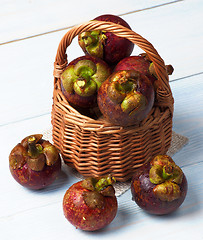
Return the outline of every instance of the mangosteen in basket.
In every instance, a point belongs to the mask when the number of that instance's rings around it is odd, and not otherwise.
[[[145,75],[150,79],[153,84],[157,79],[156,73],[154,67],[154,63],[151,61],[146,53],[143,53],[137,56],[130,56],[123,59],[117,64],[114,70],[115,71],[127,70],[131,70],[133,69]],[[174,69],[173,69],[172,65],[166,65],[166,70],[169,76],[170,75],[172,74]]]
[[[113,72],[108,78],[101,86],[98,92],[97,100],[99,108],[104,117],[110,122],[116,125],[126,126],[135,125],[139,124],[144,118],[146,118],[153,106],[154,102],[154,89],[152,84],[148,77],[135,70],[124,70],[122,71]]]
[[[167,155],[157,155],[151,162],[144,164],[141,168],[137,169],[135,173],[132,178],[131,186],[131,190],[133,199],[138,205],[142,209],[151,214],[161,215],[170,213],[176,210],[183,202],[186,196],[187,192],[187,181],[185,176],[183,172],[180,167],[176,165],[172,158]]]
[[[66,98],[69,103],[76,107],[86,108],[90,108],[96,106],[97,102],[97,92],[101,85],[107,78],[110,75],[111,71],[108,65],[101,59],[90,56],[83,56],[77,58],[70,62],[64,71],[61,76],[61,84],[62,92]]]
[[[84,53],[89,55],[98,57],[102,59],[111,65],[114,65],[124,58],[130,56],[134,48],[134,44],[132,42],[125,38],[119,37],[114,34],[110,32],[103,31],[99,31],[95,30],[96,31],[90,31],[79,34],[78,39],[79,44],[84,52]],[[131,29],[128,23],[120,17],[115,15],[105,14],[107,15],[102,15],[95,18],[94,20],[112,22],[118,24],[119,24],[129,29]]]

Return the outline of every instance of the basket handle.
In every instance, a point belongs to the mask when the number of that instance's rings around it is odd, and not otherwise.
[[[143,50],[148,55],[150,59],[154,64],[154,68],[158,79],[155,83],[156,95],[156,104],[163,108],[168,107],[173,115],[173,99],[171,89],[170,90],[168,75],[166,71],[165,63],[151,43],[135,32],[127,28],[115,23],[109,22],[99,21],[93,20],[95,21],[90,21],[76,26],[70,29],[64,36],[61,40],[59,44],[55,60],[54,67],[54,76],[57,81],[58,77],[59,79],[61,74],[64,70],[67,65],[67,58],[66,49],[71,43],[74,37],[78,35],[83,32],[95,30],[102,30],[107,32],[111,32],[120,37],[126,38],[135,44]]]

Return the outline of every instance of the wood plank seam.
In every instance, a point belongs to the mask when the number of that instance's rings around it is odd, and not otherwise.
[[[58,29],[52,30],[45,32],[29,36],[17,39],[12,40],[5,42],[0,43],[0,46],[21,41],[37,37],[42,36],[49,34],[58,32],[71,29],[71,28],[75,26],[76,25],[71,25],[73,26],[63,27]],[[149,10],[160,7],[163,7],[167,5],[174,4],[185,1],[183,0],[177,0],[170,2],[157,5],[156,5],[149,7],[132,11],[124,13],[118,14],[118,16],[123,16],[127,15],[144,11]]]

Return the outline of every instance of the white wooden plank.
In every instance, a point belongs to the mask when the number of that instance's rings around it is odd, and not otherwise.
[[[202,162],[202,155],[198,149],[203,149],[203,91],[202,78],[203,74],[200,75],[196,76],[180,80],[182,81],[175,81],[170,83],[175,101],[174,106],[173,130],[189,138],[189,142],[179,153],[175,154],[175,159],[180,166],[186,166],[195,163]]]
[[[75,0],[74,2],[65,0],[42,0],[44,1],[37,0],[33,1],[27,0],[13,1],[15,0],[3,0],[1,2],[0,15],[1,23],[0,27],[1,37],[0,43],[11,41],[47,32],[69,27],[94,18],[102,14],[110,13],[118,15],[133,11],[137,11],[148,8],[161,5],[172,2],[176,2],[177,1],[163,0],[157,0],[156,3],[151,0],[139,1],[127,0],[124,5],[122,0],[111,0],[113,1],[104,0],[97,6],[98,3],[92,0],[80,1],[82,0]]]
[[[13,211],[11,215],[5,215],[0,212],[0,224],[2,228],[1,235],[6,239],[21,239],[26,240],[28,235],[30,240],[35,240],[39,236],[42,238],[56,239],[54,238],[64,239],[67,235],[71,239],[111,239],[115,237],[119,240],[136,235],[137,238],[141,238],[145,240],[150,239],[157,239],[163,237],[167,240],[183,236],[185,240],[190,240],[192,236],[197,240],[202,239],[203,232],[202,227],[203,220],[202,216],[203,212],[202,210],[203,184],[201,176],[202,162],[200,164],[188,167],[183,169],[187,177],[189,185],[188,193],[184,202],[178,210],[171,215],[161,216],[156,216],[150,215],[141,210],[131,199],[131,194],[130,190],[120,197],[118,199],[119,206],[117,215],[113,222],[106,228],[98,232],[84,232],[74,228],[64,217],[62,209],[62,201],[63,195],[70,184],[70,181],[66,187],[58,189],[56,192],[29,192],[24,189],[16,189],[14,192],[9,191],[15,199],[15,205],[19,207]],[[8,200],[4,204],[4,208],[11,208],[13,201]],[[15,234],[23,227],[21,234]],[[12,226],[12,231],[8,231],[8,226]],[[19,194],[17,196],[17,190]]]
[[[203,2],[200,0],[187,0],[179,3],[164,6],[161,8],[154,8],[149,11],[145,11],[130,15],[124,16],[124,19],[132,26],[134,31],[138,33],[152,43],[164,60],[166,64],[172,64],[175,68],[173,75],[169,77],[171,80],[198,73],[203,72],[202,58],[203,54],[202,41],[203,43],[203,30],[202,26],[203,22],[202,14],[203,10]]]
[[[201,158],[203,149],[201,145],[197,145],[196,154],[193,162],[188,165],[188,153],[194,149],[190,144],[180,152],[184,152],[184,157],[181,161],[182,166],[188,180],[189,188],[187,198],[181,207],[175,214],[164,217],[157,217],[146,214],[135,205],[131,200],[131,195],[129,191],[119,198],[119,208],[118,215],[109,227],[98,233],[85,233],[77,230],[67,222],[63,215],[61,204],[63,196],[67,188],[74,182],[79,180],[69,175],[66,177],[69,172],[66,167],[63,167],[64,172],[54,184],[45,190],[39,191],[30,191],[22,187],[15,182],[11,176],[8,169],[8,155],[14,145],[25,136],[34,133],[42,132],[50,124],[50,115],[9,125],[0,128],[0,135],[5,137],[0,139],[1,149],[5,149],[0,154],[1,159],[5,160],[1,162],[0,175],[0,179],[1,183],[6,183],[0,185],[1,194],[0,201],[0,222],[2,239],[9,239],[13,238],[16,231],[22,226],[26,226],[19,237],[24,240],[29,233],[29,239],[36,239],[38,235],[43,237],[48,236],[51,240],[57,236],[63,239],[68,233],[74,239],[95,239],[100,238],[111,239],[116,234],[118,239],[122,239],[126,236],[133,233],[146,239],[150,236],[153,237],[160,237],[164,231],[165,235],[165,239],[181,235],[187,230],[187,235],[184,239],[189,239],[196,230],[196,240],[201,239],[202,233],[201,227],[202,223],[203,187],[201,173],[203,167]],[[194,135],[199,129],[197,124],[197,130],[190,131],[189,138]],[[143,230],[147,227],[149,231],[143,235]],[[174,160],[178,162],[178,158],[176,153]],[[12,231],[8,231],[8,226],[12,226]],[[195,138],[196,143],[201,140]],[[160,231],[154,231],[159,227]],[[188,147],[188,152],[184,150]],[[17,235],[14,239],[18,239]]]
[[[58,45],[62,37],[66,31],[61,31],[35,38],[0,46],[0,65],[2,70],[0,71],[1,87],[0,101],[1,103],[1,112],[0,125],[34,116],[39,116],[50,112],[52,103],[53,79],[53,64]],[[133,30],[137,32],[150,41],[155,47],[164,59],[166,64],[171,63],[175,69],[174,73],[170,78],[171,80],[198,73],[202,71],[202,50],[201,46],[202,30],[200,18],[203,4],[197,0],[193,1],[186,1],[175,4],[166,5],[162,7],[123,16],[124,19],[129,22]],[[67,51],[69,61],[83,54],[77,43],[77,39],[75,39]],[[142,50],[135,48],[133,54],[139,54]],[[174,35],[166,29],[174,29]],[[187,22],[188,16],[195,15]],[[149,23],[154,26],[152,31]],[[193,7],[198,4],[198,9]],[[186,59],[190,56],[189,61]],[[31,96],[30,92],[35,95]],[[185,39],[184,43],[181,39]],[[187,39],[192,39],[188,42]],[[36,105],[36,98],[38,102]]]
[[[53,83],[53,75],[54,63],[58,45],[65,31],[62,32],[51,34],[28,40],[6,45],[0,46],[0,61],[1,69],[0,73],[1,83],[0,93],[1,112],[0,125],[7,123],[24,119],[34,116],[39,116],[43,114],[50,113],[52,105]],[[83,54],[77,43],[77,39],[75,39],[74,43],[72,43],[68,53],[70,59],[83,55]]]
[[[63,174],[53,185],[46,189],[41,191],[30,191],[17,184],[12,178],[8,169],[8,156],[11,149],[20,139],[29,134],[41,132],[49,126],[50,120],[50,115],[5,126],[0,128],[0,135],[5,137],[0,139],[1,150],[0,157],[5,160],[1,161],[0,176],[0,182],[5,184],[0,185],[1,194],[0,199],[0,215],[1,239],[27,239],[28,235],[30,240],[35,240],[39,236],[45,238],[53,239],[57,238],[62,239],[68,236],[72,239],[111,239],[115,236],[118,240],[135,235],[143,239],[154,238],[159,238],[164,235],[165,240],[184,236],[184,239],[190,240],[192,236],[197,240],[202,239],[203,207],[203,180],[201,174],[203,168],[202,161],[202,139],[200,139],[202,126],[202,112],[198,110],[198,105],[191,114],[187,109],[192,107],[190,88],[196,91],[196,101],[201,104],[202,98],[201,84],[201,79],[196,76],[193,80],[189,78],[182,81],[176,81],[171,83],[174,94],[176,105],[174,116],[174,123],[175,129],[182,133],[186,133],[190,140],[189,144],[174,156],[174,160],[182,166],[188,180],[189,187],[187,196],[183,204],[178,211],[171,215],[160,217],[152,216],[145,213],[131,201],[131,195],[130,190],[118,198],[119,204],[119,210],[117,216],[111,224],[107,228],[95,233],[88,233],[77,230],[64,218],[62,210],[62,198],[67,188],[77,179]],[[15,233],[24,226],[23,230],[19,236]],[[188,100],[184,102],[184,95],[188,96]],[[198,119],[198,124],[193,124],[195,119]],[[12,226],[12,231],[8,231],[8,226]],[[63,168],[64,172],[68,174],[67,168]],[[192,148],[196,145],[196,149]],[[184,119],[189,120],[185,122]]]

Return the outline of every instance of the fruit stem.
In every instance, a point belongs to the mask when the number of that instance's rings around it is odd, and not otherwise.
[[[173,66],[171,65],[166,65],[166,70],[168,75],[172,75],[172,74],[174,70]]]
[[[149,67],[149,71],[151,75],[155,76],[157,79],[157,75],[154,67],[154,63],[152,62],[151,62]],[[172,74],[174,70],[173,66],[171,65],[165,65],[167,74],[169,75],[173,75]]]
[[[82,88],[81,89],[85,87],[86,83],[86,80],[81,78],[78,78],[77,83],[77,85],[80,87],[78,88]]]
[[[164,166],[163,167],[163,171],[162,175],[165,180],[166,180],[171,177],[171,176],[173,173],[173,166],[169,164]]]
[[[103,177],[97,181],[96,185],[95,183],[95,188],[97,191],[101,191],[102,190],[106,187],[110,185],[111,185],[116,182],[116,179],[113,177],[109,175],[110,176],[104,177]]]
[[[35,158],[37,158],[41,152],[40,149],[41,151],[41,147],[39,146],[42,146],[38,144],[38,145],[36,144],[37,140],[34,136],[30,136],[28,139],[28,155],[29,153],[30,157]]]

